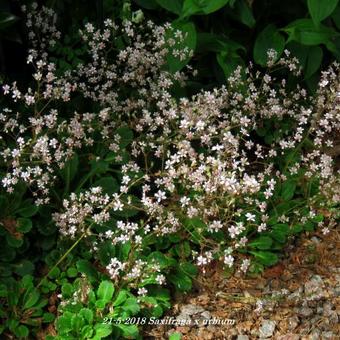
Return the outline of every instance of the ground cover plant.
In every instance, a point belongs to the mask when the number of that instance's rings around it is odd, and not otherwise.
[[[17,81],[10,67],[3,75],[2,97],[0,116],[1,234],[0,331],[5,338],[96,339],[142,338],[143,326],[160,319],[171,306],[171,297],[175,291],[190,291],[194,277],[214,262],[221,262],[228,274],[255,275],[279,261],[287,243],[317,228],[328,234],[337,224],[339,206],[340,184],[334,149],[338,139],[340,126],[339,35],[339,1],[331,1],[324,7],[312,0],[295,5],[304,16],[287,24],[285,14],[277,23],[256,16],[266,2],[256,6],[245,1],[139,1],[135,3],[123,2],[110,6],[109,2],[97,2],[97,18],[87,17],[65,28],[56,13],[69,2],[42,4],[28,3],[21,6],[21,18],[25,17],[28,51],[24,73]],[[1,32],[7,32],[20,22],[8,6],[3,13],[0,26]],[[259,31],[256,36],[241,38],[247,30]],[[222,29],[222,18],[228,18],[228,24]],[[12,35],[3,34],[3,45],[10,44],[4,40]]]

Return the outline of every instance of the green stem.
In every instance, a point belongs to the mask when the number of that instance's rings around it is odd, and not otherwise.
[[[66,252],[57,262],[48,272],[41,280],[37,286],[38,288],[42,283],[55,268],[66,258],[69,254],[80,242],[86,235],[88,233],[84,232],[80,237]]]

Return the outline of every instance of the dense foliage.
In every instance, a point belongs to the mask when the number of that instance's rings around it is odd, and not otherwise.
[[[153,0],[85,2],[64,0],[45,4],[8,2],[2,5],[0,15],[2,89],[0,119],[0,236],[2,240],[0,270],[0,332],[4,337],[62,339],[141,338],[142,325],[157,321],[171,305],[171,293],[190,291],[193,279],[214,261],[222,263],[227,274],[255,275],[278,262],[288,242],[318,228],[328,234],[336,224],[339,203],[340,183],[332,149],[340,131],[340,89],[338,60],[340,56],[340,6],[337,0],[322,3],[313,0],[292,2],[231,0]]]

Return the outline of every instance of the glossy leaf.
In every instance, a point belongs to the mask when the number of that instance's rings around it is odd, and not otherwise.
[[[172,55],[176,50],[180,50],[180,51],[185,49],[189,50],[194,51],[196,47],[196,32],[195,25],[191,22],[185,22],[187,23],[179,22],[173,22],[172,26],[174,30],[169,30],[167,34],[167,41],[175,40],[176,41],[175,45],[169,44],[169,52],[167,56],[167,62],[169,70],[172,73],[179,71],[189,62],[190,56],[182,60],[177,56]],[[181,31],[184,36],[183,41],[178,42],[178,39],[175,38],[175,33],[177,30]]]
[[[184,0],[184,2],[182,12],[182,17],[188,17],[186,16],[201,14],[206,15],[214,12],[220,9],[226,5],[229,1],[230,0]]]
[[[321,44],[325,44],[330,41],[331,38],[339,36],[340,34],[329,27],[325,26],[321,24],[317,28],[311,19],[299,19],[286,26],[283,30],[288,33],[288,41],[296,41],[300,43],[308,46],[312,46]]]
[[[313,20],[314,24],[318,26],[322,20],[323,20],[329,16],[330,16],[337,6],[339,0],[307,0],[308,8],[310,14]]]
[[[262,66],[266,66],[268,59],[268,51],[272,49],[277,52],[277,59],[281,56],[285,46],[285,40],[284,38],[273,24],[269,24],[264,30],[260,32],[256,39],[253,51],[253,56],[256,63]]]
[[[175,14],[180,15],[182,11],[183,1],[184,0],[170,0],[172,1],[166,0],[156,0],[157,3],[163,8]]]
[[[97,293],[98,298],[103,300],[107,302],[111,300],[114,292],[114,286],[112,282],[108,281],[102,281],[99,286]]]

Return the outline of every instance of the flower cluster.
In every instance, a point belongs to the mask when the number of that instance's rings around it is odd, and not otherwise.
[[[120,25],[106,19],[103,30],[98,30],[89,22],[80,33],[89,50],[89,61],[80,64],[77,69],[58,76],[54,64],[48,61],[48,56],[31,51],[28,61],[34,63],[36,87],[25,92],[20,91],[15,83],[3,87],[4,93],[11,96],[14,101],[24,101],[25,112],[4,109],[0,116],[2,134],[0,156],[7,169],[1,180],[7,191],[12,192],[19,181],[23,181],[46,197],[37,199],[37,203],[46,203],[57,172],[76,151],[80,153],[86,148],[95,154],[97,144],[106,154],[114,155],[112,160],[120,165],[119,193],[107,194],[97,185],[85,191],[70,194],[69,198],[64,200],[62,210],[53,214],[53,218],[62,235],[74,238],[85,233],[89,240],[98,237],[92,244],[93,251],[100,249],[100,243],[109,241],[112,246],[130,245],[132,251],[143,252],[143,241],[146,236],[161,237],[176,233],[186,238],[195,237],[199,242],[199,251],[193,256],[198,266],[206,266],[214,259],[220,259],[228,268],[238,263],[242,273],[248,270],[251,261],[243,255],[238,259],[236,250],[245,249],[254,234],[268,232],[275,223],[287,224],[288,228],[314,219],[317,211],[325,204],[339,204],[340,182],[333,160],[328,151],[340,129],[340,99],[339,65],[335,64],[323,73],[316,96],[312,97],[302,88],[289,89],[285,80],[278,80],[273,75],[276,66],[287,66],[291,72],[299,73],[295,58],[280,59],[275,63],[275,53],[270,52],[269,72],[262,74],[251,67],[244,69],[238,67],[228,80],[227,85],[208,91],[202,91],[189,98],[175,98],[171,91],[174,83],[185,83],[187,74],[180,72],[173,74],[166,69],[166,59],[169,54],[183,60],[192,54],[190,50],[180,51],[172,48],[176,42],[167,38],[170,30],[179,41],[185,38],[181,31],[176,31],[168,25],[158,26],[150,22],[138,24],[126,21]],[[164,277],[157,265],[132,257],[126,261],[115,256],[107,263],[106,270],[113,280],[142,281],[150,274],[160,284],[164,282]],[[70,101],[75,93],[95,105],[92,113],[59,112],[54,103]],[[36,17],[29,17],[29,26],[42,27],[42,31],[57,38],[58,34],[55,28],[49,28]],[[296,186],[298,198],[284,213],[275,205],[293,199]],[[131,143],[125,143],[119,129],[124,126],[133,136]],[[138,217],[122,218],[125,209],[134,209]],[[97,225],[107,228],[95,235]],[[317,190],[310,188],[317,185]]]

